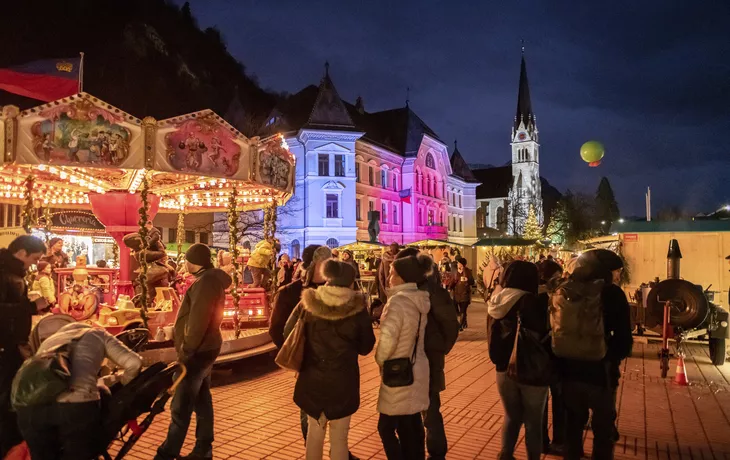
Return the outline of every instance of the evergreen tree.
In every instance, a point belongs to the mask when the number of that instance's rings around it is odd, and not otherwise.
[[[556,244],[562,245],[566,244],[568,232],[570,228],[570,223],[568,213],[568,203],[562,198],[557,204],[551,215],[549,223],[546,230],[546,237]]]
[[[522,236],[525,239],[542,239],[542,228],[539,223],[536,214],[534,207],[530,205],[528,212],[527,218],[525,222],[523,231]]]
[[[597,190],[595,199],[596,205],[595,204],[594,228],[600,228],[602,233],[608,233],[612,223],[618,220],[620,215],[619,209],[611,186],[607,178],[603,177],[600,182]]]

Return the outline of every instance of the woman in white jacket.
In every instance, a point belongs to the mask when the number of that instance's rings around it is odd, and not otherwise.
[[[424,349],[424,336],[430,304],[428,291],[418,290],[417,283],[422,282],[433,266],[432,258],[422,254],[417,256],[410,256],[394,260],[390,268],[388,301],[383,311],[380,326],[381,333],[375,356],[376,361],[382,370],[386,361],[398,358],[411,358],[415,347],[415,360],[412,360],[414,383],[408,386],[391,387],[381,382],[378,404],[379,418],[378,429],[388,460],[425,458],[424,433],[421,412],[429,408],[429,364]]]

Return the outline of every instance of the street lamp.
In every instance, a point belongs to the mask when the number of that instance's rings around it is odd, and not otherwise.
[[[620,223],[624,223],[626,221],[622,218],[621,218],[617,221]]]

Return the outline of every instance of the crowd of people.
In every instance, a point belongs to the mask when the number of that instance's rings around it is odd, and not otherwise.
[[[358,285],[359,269],[348,250],[337,254],[326,246],[312,245],[305,248],[299,263],[281,255],[277,261],[279,286],[274,297],[269,332],[275,345],[281,348],[298,327],[304,334],[303,356],[292,399],[299,408],[307,459],[322,459],[326,432],[330,430],[330,459],[354,459],[348,448],[349,421],[360,405],[359,357],[373,353],[381,375],[377,409],[379,413],[378,429],[387,459],[444,459],[448,449],[439,394],[446,389],[445,360],[466,324],[474,279],[464,259],[441,250],[426,252],[413,248],[389,247],[378,268],[383,308],[377,342],[367,296]],[[594,437],[593,458],[610,459],[617,439],[615,402],[620,362],[631,354],[632,341],[628,302],[618,283],[623,266],[620,258],[610,251],[594,250],[562,266],[554,260],[526,261],[517,259],[504,265],[487,302],[489,355],[496,368],[496,382],[505,412],[500,459],[512,459],[522,425],[529,459],[536,459],[548,451],[572,460],[582,457],[582,436],[590,414]],[[1,457],[24,438],[34,459],[90,459],[99,447],[92,434],[101,414],[96,376],[105,357],[124,370],[122,384],[131,380],[140,370],[141,358],[109,334],[76,323],[65,327],[41,345],[44,350],[75,340],[77,349],[72,358],[71,386],[49,406],[23,408],[15,413],[10,404],[10,386],[24,359],[29,357],[28,343],[32,316],[49,308],[45,297],[30,301],[24,275],[33,264],[48,270],[41,260],[47,254],[46,245],[36,237],[21,236],[0,252],[0,307],[6,321],[0,322]],[[186,270],[194,279],[185,293],[175,325],[174,341],[179,361],[188,369],[172,400],[170,425],[166,439],[157,451],[156,460],[183,458],[195,460],[212,458],[214,414],[210,389],[212,368],[223,344],[220,329],[225,293],[232,280],[226,271],[213,266],[210,248],[196,243],[186,252]],[[191,455],[179,457],[194,412],[197,419],[196,442]],[[548,431],[548,395],[552,395],[552,443]]]

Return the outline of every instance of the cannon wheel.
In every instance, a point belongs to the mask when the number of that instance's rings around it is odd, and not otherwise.
[[[709,338],[709,352],[711,360],[713,365],[719,366],[725,364],[726,354],[726,338]]]

